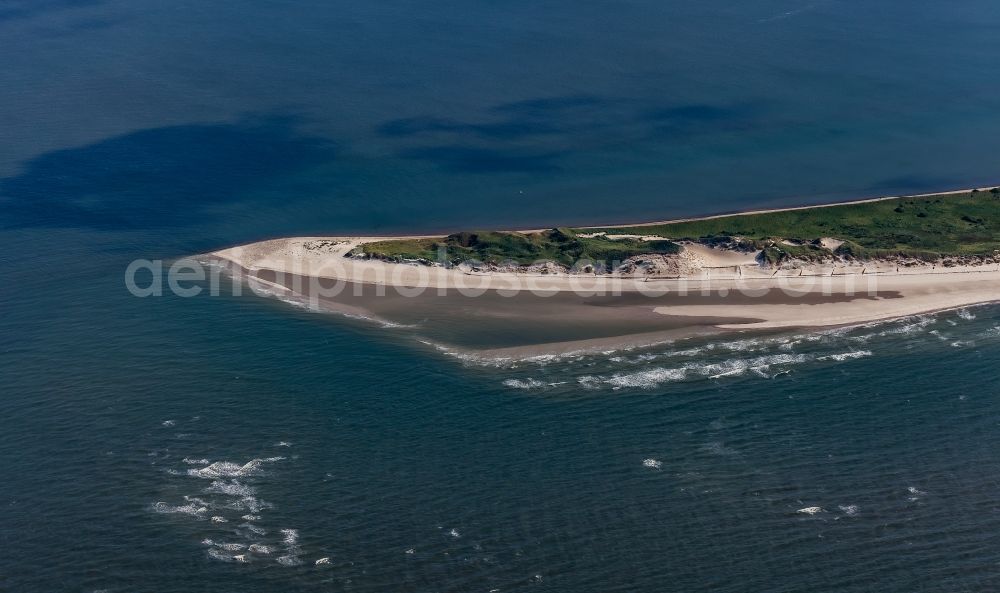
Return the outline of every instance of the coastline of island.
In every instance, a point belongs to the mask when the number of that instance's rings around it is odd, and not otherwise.
[[[547,340],[563,349],[593,342],[596,348],[642,334],[761,330],[847,326],[1000,301],[1000,192],[995,187],[913,196],[906,196],[642,224],[529,231],[480,231],[441,236],[377,237],[302,237],[275,239],[215,251],[208,255],[233,265],[248,276],[316,304],[322,302],[393,322],[395,318],[414,318],[405,311],[429,306],[430,299],[450,299],[471,318],[533,319],[533,309],[545,310],[534,322],[556,324],[559,317],[596,331],[564,332],[571,338]],[[407,249],[434,247],[439,258],[405,257]],[[329,294],[334,286],[353,295],[350,303]],[[583,262],[569,263],[563,255],[583,252]],[[327,281],[327,288],[309,288],[307,279]],[[561,307],[551,306],[551,296],[564,294]],[[620,333],[604,327],[615,321],[624,327]],[[624,256],[612,262],[600,259],[610,254]],[[394,292],[403,299],[385,299],[386,292]]]

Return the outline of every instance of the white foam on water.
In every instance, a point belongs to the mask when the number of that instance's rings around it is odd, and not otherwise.
[[[816,359],[821,361],[830,360],[841,362],[865,357],[872,356],[872,351],[868,350],[859,350],[842,353],[820,356]]]
[[[744,367],[740,368],[735,368],[731,370],[724,371],[714,375],[709,376],[710,379],[717,379],[725,377],[739,375],[745,372],[747,368]]]
[[[501,368],[510,367],[516,360],[510,357],[487,357],[455,350],[443,345],[424,340],[418,340],[419,342],[432,347],[446,355],[453,357],[467,364],[488,367]]]
[[[885,328],[880,331],[849,337],[855,341],[867,341],[875,337],[902,336],[916,334],[937,322],[937,318],[933,316],[923,315],[924,316],[907,317],[900,319],[880,320],[847,328],[841,330],[846,331],[853,329],[868,329]]]
[[[204,498],[193,496],[183,496],[187,504],[173,505],[159,501],[152,506],[155,512],[185,514],[220,524],[231,522],[221,514],[212,515],[211,509],[232,509],[241,511],[243,522],[229,532],[237,536],[243,542],[221,542],[206,538],[202,543],[211,548],[206,552],[214,559],[227,562],[249,562],[255,554],[264,556],[281,553],[280,557],[275,559],[280,565],[291,566],[302,564],[303,551],[299,544],[299,531],[295,529],[281,529],[281,544],[266,544],[263,538],[269,534],[267,530],[249,521],[261,521],[261,510],[271,508],[271,504],[256,498],[257,488],[252,484],[255,476],[266,475],[267,466],[285,460],[285,456],[255,458],[243,464],[230,461],[211,462],[207,459],[185,457],[182,462],[193,467],[178,474],[211,480],[202,490]],[[279,442],[276,446],[291,446],[289,442]]]
[[[517,362],[532,363],[540,366],[544,366],[556,362],[578,360],[587,355],[599,354],[582,350],[580,350],[556,354],[540,354],[522,358],[517,360]],[[609,354],[610,352],[600,353],[602,354]]]
[[[291,447],[293,443],[286,441],[280,441],[274,446],[285,447]]]
[[[272,297],[282,302],[312,313],[323,313],[339,315],[343,317],[375,323],[384,328],[406,328],[419,327],[416,325],[401,324],[377,317],[342,311],[331,308],[323,308],[313,299],[295,292],[288,288],[253,276],[247,276],[247,281],[253,290],[255,294]]]
[[[595,378],[598,382],[611,386],[616,389],[631,387],[644,388],[653,388],[665,382],[669,382],[683,380],[687,374],[685,368],[674,369],[659,368],[628,374],[620,374],[609,377],[601,378]]]
[[[457,529],[453,528],[447,533],[452,537],[457,538],[461,537],[460,533]]]
[[[937,330],[930,330],[929,334],[934,336],[938,338],[939,340],[943,341],[947,341],[951,338],[942,334]]]
[[[758,339],[750,339],[746,340],[738,340],[714,343],[709,346],[710,349],[722,349],[734,352],[744,352],[758,350],[763,346],[766,346],[767,342],[766,340]]]
[[[166,420],[162,422],[162,426],[167,427],[171,427],[175,425],[176,424],[174,420]]]
[[[243,498],[248,498],[253,497],[256,493],[255,488],[235,480],[228,482],[221,480],[214,480],[209,487],[204,490],[208,493],[214,493]]]
[[[277,563],[287,566],[296,566],[303,563],[300,557],[302,553],[301,547],[298,545],[299,537],[299,530],[286,528],[280,530],[283,536],[283,542],[285,549],[285,554],[277,558]]]
[[[860,511],[859,507],[856,505],[839,505],[838,509],[842,511],[844,515],[850,517],[854,517],[858,515]]]
[[[254,459],[244,464],[240,464],[228,461],[220,461],[212,463],[202,468],[188,470],[188,475],[209,479],[214,479],[230,477],[239,477],[259,475],[264,465],[286,459],[283,457],[271,457],[262,459]]]
[[[542,388],[546,386],[546,383],[533,378],[529,378],[525,379],[508,379],[503,381],[502,384],[507,387],[515,389],[524,389],[522,390]]]
[[[499,368],[515,368],[520,364],[528,363],[543,366],[560,362],[577,362],[590,358],[608,358],[619,352],[627,352],[639,349],[645,349],[672,344],[673,340],[647,343],[640,346],[632,345],[625,345],[601,351],[582,349],[558,353],[541,354],[518,358],[507,356],[492,356],[460,351],[438,343],[420,339],[420,343],[433,347],[438,351],[472,365]],[[647,355],[651,357],[664,356],[658,353]],[[621,356],[615,358],[625,360]]]
[[[328,557],[324,557],[316,560],[314,564],[317,565],[326,565],[330,564],[330,558]]]
[[[183,497],[185,501],[189,502],[208,507],[213,507],[210,503],[198,497],[185,495]]]
[[[349,313],[338,311],[329,311],[329,312],[342,315],[344,317],[378,324],[380,326],[385,329],[410,328],[415,328],[420,326],[417,324],[403,324],[376,317],[369,316],[353,313]],[[319,311],[318,309],[313,311]]]
[[[818,506],[812,506],[810,507],[805,507],[797,510],[796,512],[804,514],[813,515],[823,512],[825,510]]]
[[[685,357],[696,356],[704,352],[705,348],[696,347],[687,349],[670,351],[666,353],[668,356],[681,357]]]
[[[246,278],[248,284],[256,295],[263,296],[269,296],[287,304],[312,312],[320,312],[319,308],[308,301],[308,299],[283,286],[248,275]]]
[[[231,543],[219,542],[214,544],[217,548],[228,551],[241,551],[246,549],[249,547],[245,544],[239,543]]]
[[[207,551],[207,555],[211,558],[217,560],[225,562],[233,562],[234,560],[233,556],[229,554],[224,551],[214,548],[209,548]]]
[[[265,529],[250,523],[243,523],[238,526],[244,529],[253,534],[259,536],[263,536],[267,534],[267,530]]]
[[[761,356],[750,359],[734,359],[716,363],[694,364],[685,365],[685,369],[696,375],[713,377],[739,375],[752,372],[760,376],[769,376],[768,372],[772,366],[798,364],[808,361],[808,356],[800,354],[774,354]]]
[[[774,366],[797,364],[807,361],[809,356],[798,354],[789,354],[783,353],[761,356],[748,359],[732,359],[720,362],[704,363],[691,362],[674,368],[661,367],[630,373],[618,373],[608,376],[587,376],[578,378],[578,383],[587,388],[594,388],[604,384],[616,389],[627,388],[652,388],[668,382],[682,381],[692,377],[707,377],[712,379],[753,373],[763,377],[770,377],[768,371]]]
[[[272,504],[251,496],[252,497],[246,497],[235,500],[226,505],[225,508],[240,511],[247,512],[253,514],[259,513],[266,509],[273,508]]]
[[[961,309],[957,311],[957,316],[965,320],[974,320],[977,316],[967,309]]]
[[[156,502],[153,506],[153,510],[158,513],[169,514],[184,514],[201,518],[208,512],[208,507],[194,503],[190,503],[185,505],[171,505],[165,502]]]
[[[616,356],[610,359],[611,362],[630,364],[644,364],[658,359],[674,357],[694,356],[706,351],[707,347],[699,347],[681,350],[669,350],[661,352],[645,352],[632,357],[624,356]]]
[[[973,346],[976,344],[972,341],[968,340],[956,340],[950,344],[951,347],[960,348]]]
[[[659,460],[651,458],[647,458],[642,461],[642,465],[647,468],[654,469],[662,469],[662,462]]]

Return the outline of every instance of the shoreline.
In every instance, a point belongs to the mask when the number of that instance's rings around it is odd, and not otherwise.
[[[691,296],[667,295],[667,299],[694,298],[704,300],[703,304],[694,305],[675,302],[666,306],[655,300],[647,305],[636,304],[637,295],[622,294],[621,298],[633,300],[613,308],[628,316],[660,317],[666,325],[651,330],[636,324],[620,326],[615,319],[607,320],[614,331],[596,332],[594,324],[602,321],[601,315],[581,314],[582,306],[593,309],[593,303],[575,302],[550,302],[545,298],[518,301],[516,297],[499,297],[492,293],[480,304],[474,298],[451,293],[443,297],[435,293],[414,297],[353,293],[349,284],[341,297],[321,296],[314,300],[307,290],[295,292],[294,278],[277,275],[267,278],[269,270],[250,271],[226,260],[219,263],[229,272],[238,274],[258,296],[272,297],[306,310],[334,314],[404,331],[406,335],[429,347],[461,360],[490,365],[535,359],[647,348],[702,337],[732,335],[780,335],[792,331],[827,331],[857,327],[1000,302],[1000,293],[989,294],[989,299],[946,304],[937,299],[928,304],[908,302],[905,295],[884,291],[873,297],[852,298],[835,294],[824,300],[817,295],[793,297],[774,292],[731,302],[719,295]],[[501,323],[507,330],[536,329],[535,324],[542,324],[542,338],[515,344],[470,343],[469,337],[476,341],[498,329],[491,321]],[[797,307],[820,308],[816,315],[787,324],[774,316],[758,317],[747,299],[762,299],[760,307],[776,307],[781,310],[793,310]],[[581,324],[581,335],[561,337],[546,325],[554,311],[569,316],[572,324]],[[905,308],[873,313],[865,306],[874,303],[901,303]],[[830,315],[829,307],[839,307],[859,315],[855,318],[845,319]],[[463,303],[476,303],[472,315]],[[702,317],[684,306],[699,308]],[[668,307],[668,312],[657,311],[660,305]],[[456,341],[455,327],[461,330]],[[511,310],[516,310],[516,317],[510,317]],[[407,317],[399,318],[401,310]]]
[[[286,277],[311,287],[298,296],[310,299],[325,299],[329,284],[351,286],[359,298],[324,301],[326,307],[355,316],[366,316],[381,324],[408,325],[417,310],[433,311],[437,323],[449,325],[448,307],[464,310],[450,315],[470,322],[507,320],[490,330],[502,334],[522,321],[522,331],[532,335],[550,327],[552,340],[540,335],[533,343],[504,345],[486,344],[474,350],[496,353],[535,350],[547,345],[550,351],[642,340],[642,334],[760,331],[851,326],[1000,301],[1000,263],[949,265],[878,260],[794,261],[791,266],[762,267],[753,253],[710,247],[698,242],[682,242],[684,249],[673,257],[677,274],[669,276],[634,275],[620,271],[604,274],[549,270],[492,269],[390,262],[380,259],[347,256],[358,246],[369,242],[413,238],[436,238],[441,235],[296,237],[269,240],[218,250],[205,255],[225,261],[252,276],[286,288]],[[820,205],[745,211],[737,216],[828,207],[906,198],[963,194],[973,190],[954,190],[942,193],[873,198]],[[723,214],[622,226],[642,226],[734,216]]]
[[[959,195],[965,193],[989,191],[999,185],[988,185],[990,186],[946,190],[927,193],[872,197],[846,200],[837,202],[818,203],[813,205],[804,205],[752,210],[742,210],[699,216],[649,222],[627,223],[619,223],[607,225],[589,225],[576,227],[586,229],[621,228],[662,225],[709,220],[734,216],[743,216],[833,207],[870,203],[892,200],[922,198],[937,196]],[[515,231],[519,232],[534,232],[532,231]]]

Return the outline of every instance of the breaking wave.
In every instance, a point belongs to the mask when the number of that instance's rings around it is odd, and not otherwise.
[[[185,457],[179,462],[187,466],[196,465],[203,466],[166,473],[183,482],[199,485],[199,495],[183,496],[183,503],[177,504],[159,501],[151,505],[151,510],[156,513],[190,517],[198,520],[202,528],[201,542],[208,557],[217,561],[244,563],[268,561],[284,566],[297,566],[303,564],[303,549],[299,542],[300,534],[297,529],[276,529],[276,535],[268,536],[269,530],[258,523],[266,522],[265,510],[273,508],[272,504],[259,499],[257,478],[276,470],[264,469],[286,459],[278,457],[255,458],[245,463],[226,461],[210,462],[207,458]],[[211,480],[206,487],[202,479]],[[239,523],[235,528],[230,526],[234,523]]]
[[[209,510],[207,506],[194,503],[190,503],[183,505],[171,505],[165,502],[156,502],[153,506],[153,510],[158,513],[171,514],[184,514],[193,516],[203,518]]]
[[[573,352],[516,359],[481,358],[477,354],[453,350],[445,346],[431,345],[471,365],[516,371],[531,366],[531,374],[508,373],[499,379],[504,387],[515,390],[561,393],[600,390],[646,390],[667,384],[697,381],[724,381],[740,378],[783,379],[802,368],[819,368],[825,365],[844,364],[878,356],[880,351],[893,352],[901,348],[978,347],[981,340],[1000,338],[1000,327],[995,318],[981,313],[974,315],[967,309],[813,331],[752,336],[717,336],[662,343],[654,346],[629,348],[608,352]],[[966,332],[960,340],[957,332]]]
[[[578,379],[579,384],[587,388],[597,388],[606,384],[614,389],[631,388],[649,389],[667,382],[682,381],[691,378],[706,378],[714,379],[751,373],[764,377],[769,377],[772,368],[805,362],[809,357],[801,354],[775,354],[746,359],[732,359],[714,363],[688,363],[678,367],[668,368],[656,368],[630,373],[617,373],[607,376],[586,375]]]
[[[859,350],[857,351],[852,351],[843,353],[820,356],[815,360],[832,360],[840,362],[850,360],[871,356],[873,353],[869,350]]]
[[[283,457],[271,457],[262,459],[254,459],[244,464],[240,464],[228,461],[221,461],[212,463],[205,467],[201,468],[188,470],[188,475],[194,476],[202,478],[213,479],[229,477],[239,477],[259,475],[264,465],[286,459]]]
[[[546,386],[546,383],[532,378],[528,378],[526,379],[508,379],[502,382],[505,386],[516,389],[537,389]]]

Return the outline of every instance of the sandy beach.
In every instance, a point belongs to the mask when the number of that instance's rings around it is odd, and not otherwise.
[[[562,351],[584,346],[597,348],[629,338],[635,344],[683,334],[739,330],[766,330],[852,325],[961,307],[1000,300],[1000,265],[942,267],[931,264],[903,268],[891,263],[805,265],[790,269],[762,269],[754,260],[754,254],[717,250],[701,245],[685,244],[683,273],[671,278],[559,273],[534,274],[463,269],[343,257],[363,242],[384,240],[390,237],[300,237],[265,241],[217,251],[210,255],[234,264],[255,278],[319,306],[359,315],[365,312],[389,323],[413,323],[433,317],[439,324],[496,321],[494,332],[532,334],[532,339],[467,343],[471,347],[501,351],[548,343]]]

